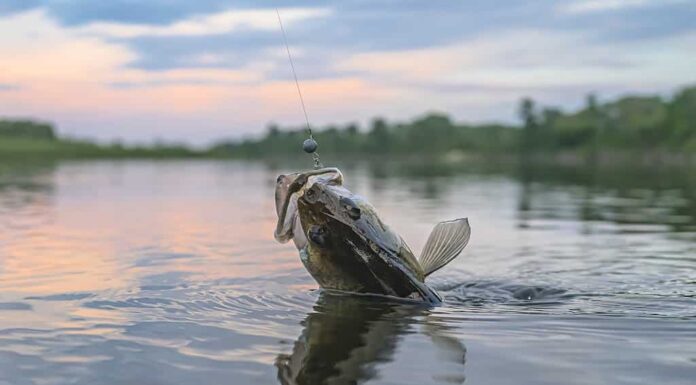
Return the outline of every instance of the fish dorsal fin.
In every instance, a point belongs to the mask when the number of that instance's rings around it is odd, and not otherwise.
[[[458,256],[468,243],[471,231],[467,218],[461,218],[456,220],[441,222],[436,225],[430,235],[422,251],[419,261],[426,277],[444,266]]]

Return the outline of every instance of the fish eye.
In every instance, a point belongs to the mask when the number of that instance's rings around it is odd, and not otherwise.
[[[305,197],[309,202],[313,203],[317,198],[317,193],[313,187],[312,187],[305,192]]]
[[[343,197],[340,201],[344,210],[346,210],[347,215],[352,219],[355,220],[359,219],[361,215],[361,211],[359,207],[357,206],[353,200]]]
[[[320,187],[316,185],[313,185],[304,192],[303,198],[309,203],[315,203],[319,201],[323,195],[323,193]]]
[[[359,219],[361,216],[361,211],[359,208],[352,206],[345,206],[345,208],[347,211],[348,216],[352,219],[355,220]]]
[[[279,175],[276,180],[277,185],[278,184],[281,183],[284,178],[284,175]]]

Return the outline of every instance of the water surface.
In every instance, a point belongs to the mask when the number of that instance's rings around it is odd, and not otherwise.
[[[276,174],[292,170],[255,163],[194,161],[134,162],[76,162],[0,165],[0,384],[426,384],[692,384],[696,375],[696,179],[688,170],[631,172],[611,170],[517,168],[493,171],[459,166],[443,168],[377,164],[342,165],[349,188],[368,197],[383,217],[416,250],[420,250],[435,222],[467,215],[472,225],[472,240],[462,256],[428,280],[447,299],[441,307],[430,308],[378,299],[321,292],[302,266],[293,245],[278,245],[272,237],[276,217],[272,197]]]

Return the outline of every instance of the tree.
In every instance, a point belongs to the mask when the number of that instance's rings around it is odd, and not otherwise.
[[[521,145],[523,152],[528,152],[540,147],[539,122],[534,101],[530,98],[526,97],[521,100],[518,111],[519,116],[523,122],[523,133]]]
[[[381,118],[375,118],[372,123],[371,129],[368,135],[368,144],[373,150],[380,151],[388,151],[390,147],[390,136],[389,129],[385,120]]]
[[[47,123],[42,123],[29,120],[0,120],[0,137],[4,136],[9,137],[18,137],[34,139],[55,140],[56,136],[53,126]]]
[[[359,132],[359,130],[357,124],[353,123],[350,123],[346,128],[345,130],[348,135],[351,136],[356,136]]]
[[[696,87],[690,87],[682,90],[676,94],[669,106],[669,125],[673,140],[678,143],[689,138],[696,141]]]
[[[270,137],[276,137],[280,136],[280,131],[278,125],[274,123],[272,123],[268,125],[267,130],[267,136]]]
[[[538,124],[537,118],[535,110],[535,102],[530,98],[526,97],[521,100],[518,112],[520,117],[523,122],[524,128],[528,130],[533,130]]]

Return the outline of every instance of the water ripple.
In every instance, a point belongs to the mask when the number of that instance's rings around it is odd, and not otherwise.
[[[370,198],[388,224],[392,224],[414,250],[420,250],[435,222],[468,215],[475,231],[464,254],[428,280],[446,298],[442,306],[432,307],[368,296],[321,292],[301,264],[294,248],[272,240],[275,218],[271,191],[278,170],[263,165],[231,162],[76,162],[0,170],[0,384],[204,384],[439,383],[580,383],[584,384],[691,383],[696,359],[696,237],[696,218],[693,176],[679,173],[652,186],[647,178],[625,179],[613,174],[577,180],[568,172],[473,174],[458,169],[424,175],[387,164],[348,167],[343,170],[352,188]]]

